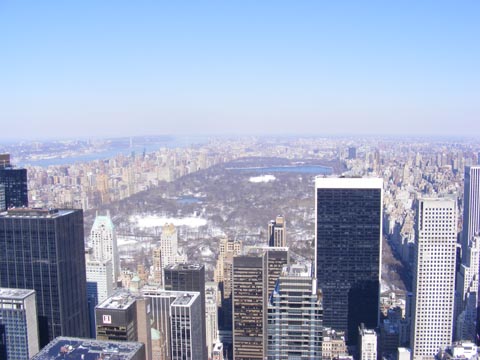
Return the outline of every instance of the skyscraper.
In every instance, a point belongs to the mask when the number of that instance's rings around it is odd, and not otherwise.
[[[234,360],[243,360],[264,359],[266,355],[267,343],[267,255],[263,252],[246,255],[236,256],[233,260],[233,356]]]
[[[211,283],[206,285],[206,315],[205,313],[206,321],[206,343],[208,351],[209,358],[212,354],[215,343],[218,342],[218,302],[217,300],[218,296],[217,291],[218,289],[215,283]]]
[[[457,213],[455,200],[439,199],[423,199],[418,202],[416,232],[416,259],[414,269],[414,283],[413,314],[410,345],[413,351],[412,356],[413,360],[425,359],[434,357],[439,350],[451,345],[452,341],[455,286],[457,223]]]
[[[152,326],[152,349],[153,359],[157,359],[170,360],[174,358],[172,348],[176,347],[176,356],[189,344],[185,333],[180,332],[182,314],[188,318],[188,335],[195,336],[195,345],[193,347],[198,348],[198,341],[202,336],[200,333],[201,328],[200,324],[201,320],[200,299],[200,295],[198,292],[182,291],[170,291],[158,289],[152,290],[147,288],[143,292],[143,296],[149,298],[151,304]],[[197,299],[187,304],[190,309],[183,309],[175,308],[179,311],[172,311],[172,306],[176,300],[186,296],[186,297]],[[180,344],[174,344],[172,336],[173,328],[175,325],[175,341],[180,341]],[[197,349],[195,353],[195,359],[201,357],[203,350],[199,351]],[[190,310],[195,312],[197,315],[191,315]],[[172,321],[172,313],[176,317]],[[188,352],[183,350],[185,354]],[[153,334],[156,334],[154,339]]]
[[[20,360],[29,359],[39,351],[37,315],[36,307],[35,290],[0,288],[0,358],[7,360]]]
[[[187,291],[189,292],[194,291],[200,293],[201,312],[202,316],[201,318],[202,328],[201,334],[203,343],[206,344],[205,303],[205,269],[204,265],[196,264],[177,264],[164,267],[164,277],[165,285],[164,283],[165,290],[176,291]],[[207,353],[206,346],[204,346],[205,352],[202,357],[197,358],[207,359]]]
[[[150,329],[150,299],[135,295],[127,291],[120,290],[97,306],[95,310],[96,324],[96,340],[102,340],[125,341],[137,341],[142,342],[145,346],[145,352],[146,360],[152,360],[152,355]]]
[[[358,328],[362,322],[369,328],[377,327],[379,319],[379,302],[381,258],[382,216],[382,192],[383,180],[379,178],[329,178],[317,177],[315,181],[316,234],[315,241],[315,271],[319,288],[323,292],[324,325],[338,331],[345,331],[348,344],[357,344]]]
[[[464,189],[464,198],[463,221],[462,244],[462,249],[464,252],[468,245],[468,241],[472,239],[476,235],[480,235],[480,166],[465,166]]]
[[[377,335],[374,329],[366,329],[362,323],[359,329],[359,344],[358,348],[359,354],[359,360],[377,360]]]
[[[455,340],[469,340],[474,342],[476,338],[477,308],[478,300],[479,276],[480,236],[475,236],[468,241],[468,246],[462,254],[462,262],[458,272],[456,284],[456,298],[455,311],[456,331]]]
[[[204,315],[201,311],[200,293],[194,292],[192,293],[186,293],[176,298],[172,303],[170,307],[171,335],[171,360],[193,360],[202,358],[200,355],[206,353],[204,337],[202,331],[202,324]]]
[[[274,291],[270,297],[268,305],[268,325],[267,329],[268,339],[267,359],[278,360],[287,360],[292,358],[301,359],[317,359],[322,357],[322,310],[321,295],[317,288],[316,280],[312,275],[312,269],[310,265],[291,265],[283,268]]]
[[[5,186],[2,184],[0,184],[0,212],[6,210],[6,206],[5,191]]]
[[[91,258],[92,260],[105,261],[111,260],[113,269],[111,281],[115,289],[117,286],[117,280],[120,273],[120,263],[118,254],[116,233],[115,232],[115,228],[108,211],[106,216],[101,216],[97,215],[91,230],[90,236],[90,240],[93,251]]]
[[[156,247],[158,248],[153,249],[153,282],[158,285],[162,285],[163,283],[163,268],[161,259],[162,259],[161,255],[161,251],[160,247]]]
[[[230,345],[232,342],[232,298],[233,276],[233,257],[241,254],[242,248],[242,242],[225,238],[220,240],[219,247],[219,254],[214,274],[214,281],[218,283],[221,296],[221,305],[219,309],[219,333],[220,341],[225,345],[225,349],[230,350]]]
[[[10,166],[10,154],[0,154],[0,168],[4,168]]]
[[[161,240],[161,245],[160,243],[161,251],[161,259],[163,267],[170,265],[174,265],[176,263],[175,258],[177,254],[178,248],[178,234],[177,230],[173,224],[166,224],[162,227]]]
[[[247,254],[250,255],[256,253],[264,253],[266,257],[267,267],[267,298],[271,295],[275,287],[277,281],[282,271],[284,266],[289,265],[290,261],[289,255],[289,251],[288,247],[255,246],[254,246],[247,249]]]
[[[273,247],[286,247],[286,224],[285,220],[283,216],[277,216],[275,220],[271,220],[268,226],[268,236],[269,240],[268,242],[268,246]]]
[[[113,275],[112,263],[111,260],[103,261],[95,260],[91,260],[91,248],[86,253],[86,269],[87,291],[87,298],[90,326],[90,336],[95,339],[95,306],[111,296],[114,290],[112,281]]]
[[[185,292],[169,291],[158,289],[153,290],[149,289],[143,289],[142,292],[143,296],[150,298],[151,303],[152,329],[152,355],[154,359],[171,360],[171,333],[170,306],[176,298]],[[154,334],[156,334],[154,339]]]
[[[19,208],[24,207],[28,207],[27,169],[17,169],[12,167],[10,163],[10,159],[8,154],[3,154],[2,159],[0,162],[0,184],[5,186],[5,199],[6,207],[10,208],[14,207]]]
[[[41,347],[45,346],[49,341],[60,335],[85,337],[89,335],[86,289],[86,278],[84,248],[83,214],[81,210],[58,210],[14,209],[0,215],[0,286],[11,288],[34,289],[36,293],[38,320]]]

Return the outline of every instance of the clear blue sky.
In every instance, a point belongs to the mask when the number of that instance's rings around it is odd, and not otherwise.
[[[160,134],[358,134],[480,135],[480,1],[156,1],[115,0],[39,1],[3,0],[0,4],[0,138],[26,138]]]

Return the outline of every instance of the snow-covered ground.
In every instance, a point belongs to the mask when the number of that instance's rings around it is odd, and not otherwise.
[[[195,228],[206,225],[208,220],[198,217],[187,217],[177,218],[161,216],[152,215],[142,216],[137,215],[131,217],[130,220],[132,223],[136,223],[137,227],[142,228],[159,227],[163,226],[167,223],[172,223],[176,226],[185,226]]]
[[[262,176],[250,177],[249,180],[250,182],[255,183],[260,183],[264,182],[264,183],[276,180],[275,176],[271,175],[260,175]]]

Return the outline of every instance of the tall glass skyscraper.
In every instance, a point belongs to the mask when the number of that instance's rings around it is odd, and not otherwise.
[[[235,256],[233,259],[233,294],[232,298],[233,308],[233,358],[237,360],[252,360],[257,359],[262,360],[266,358],[267,340],[267,290],[268,286],[267,279],[267,256],[265,252],[254,252],[247,255]]]
[[[174,265],[169,265],[164,268],[165,285],[165,290],[176,291],[194,291],[200,293],[200,302],[201,312],[203,315],[201,318],[201,335],[204,346],[203,345],[204,352],[203,356],[199,354],[197,356],[198,359],[207,359],[206,340],[205,307],[205,266],[198,264],[176,264]]]
[[[89,332],[88,323],[84,242],[83,214],[81,210],[58,210],[16,209],[0,214],[0,286],[10,288],[34,289],[36,293],[40,343],[41,348],[57,336],[69,336],[88,337]]]
[[[464,200],[463,223],[462,251],[465,251],[468,246],[468,242],[476,235],[480,235],[480,166],[465,166],[464,189]]]
[[[6,210],[6,206],[5,191],[5,186],[2,184],[0,184],[0,211],[2,211]]]
[[[348,344],[356,344],[358,336],[358,328],[362,322],[368,328],[376,328],[379,320],[379,302],[381,258],[382,214],[382,196],[383,180],[379,178],[331,178],[317,177],[315,183],[316,234],[315,241],[315,271],[319,290],[323,291],[324,326],[340,331],[346,331]]]
[[[10,163],[10,158],[8,154],[2,154],[0,158],[0,184],[4,185],[5,204],[7,208],[16,207],[28,207],[27,173],[27,169],[17,169],[12,167]]]

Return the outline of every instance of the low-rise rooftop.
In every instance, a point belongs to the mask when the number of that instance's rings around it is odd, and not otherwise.
[[[125,309],[129,308],[133,304],[134,304],[136,300],[136,296],[128,292],[119,292],[106,299],[96,307],[102,309]]]
[[[62,359],[79,360],[122,360],[139,359],[138,355],[144,352],[144,344],[137,342],[125,342],[103,341],[88,339],[62,337],[58,337],[41,350],[37,355],[33,356],[31,360],[58,360]]]
[[[0,288],[0,300],[6,299],[11,300],[22,300],[33,294],[35,294],[35,290],[29,289],[24,289],[4,288]]]

